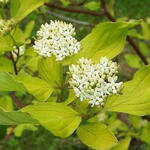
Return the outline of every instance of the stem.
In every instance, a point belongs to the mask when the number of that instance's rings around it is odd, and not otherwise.
[[[12,98],[15,102],[17,104],[18,108],[21,108],[19,109],[23,108],[23,106],[15,95],[14,91],[13,93],[12,91],[10,94]]]
[[[148,63],[144,55],[143,55],[138,47],[131,38],[132,37],[127,36],[127,40],[129,43],[133,48],[137,54],[146,66],[147,64],[148,66]],[[115,22],[116,22],[115,18],[113,18],[113,17],[108,11],[106,7],[106,5],[105,0],[101,0],[101,4],[104,12],[104,14],[110,21]]]
[[[63,11],[75,13],[79,13],[86,14],[94,16],[101,16],[105,14],[102,12],[95,12],[84,10],[79,9],[67,8],[53,4],[49,3],[45,3],[46,6],[50,8],[58,9]]]
[[[16,61],[15,61],[13,56],[11,52],[10,53],[10,58],[13,64],[15,74],[16,74],[17,76],[18,72],[16,64]]]
[[[4,150],[5,148],[5,146],[10,138],[13,132],[16,127],[16,125],[15,125],[13,126],[12,127],[12,128],[8,135],[6,136],[2,145],[0,149],[0,150]]]

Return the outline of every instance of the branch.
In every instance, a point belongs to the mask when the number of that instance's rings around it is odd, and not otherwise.
[[[16,127],[16,125],[12,126],[12,128],[8,135],[6,136],[2,145],[0,149],[0,150],[4,150],[5,146],[10,138],[13,132]]]
[[[23,106],[15,95],[15,93],[13,92],[11,92],[10,95],[17,105],[19,109],[20,107],[20,109],[24,107]]]
[[[47,13],[51,15],[55,16],[64,20],[78,24],[89,26],[94,27],[95,25],[94,24],[90,24],[90,23],[78,20],[68,17],[58,14],[49,10],[47,10]]]
[[[16,61],[15,61],[13,56],[11,52],[10,53],[10,58],[13,64],[15,74],[17,75],[18,73],[16,63]]]
[[[148,63],[144,55],[143,55],[138,47],[131,38],[132,37],[127,36],[127,40],[129,43],[133,48],[137,54],[146,66],[147,64],[148,66]],[[101,4],[103,9],[103,11],[105,15],[110,21],[115,22],[116,22],[115,18],[113,18],[113,17],[108,11],[106,7],[106,5],[105,0],[101,0]]]
[[[104,12],[95,12],[84,10],[79,9],[67,8],[53,4],[49,3],[45,3],[46,6],[50,8],[56,9],[68,12],[77,13],[88,14],[89,15],[96,16],[100,16],[104,15]]]

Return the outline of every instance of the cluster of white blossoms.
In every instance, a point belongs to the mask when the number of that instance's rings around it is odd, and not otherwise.
[[[14,58],[17,58],[17,56],[21,56],[24,55],[25,51],[25,45],[21,45],[18,49],[16,46],[13,46],[13,50],[14,49],[12,52]]]
[[[3,36],[7,34],[12,28],[15,24],[15,20],[13,19],[8,20],[0,19],[0,35],[4,35]]]
[[[55,56],[57,61],[62,61],[65,57],[70,56],[77,53],[80,49],[80,42],[77,41],[74,36],[75,36],[75,29],[72,24],[68,24],[64,22],[60,21],[50,21],[50,24],[46,23],[45,25],[42,25],[40,29],[37,33],[37,39],[35,42],[34,48],[37,53],[42,56],[47,57]]]
[[[72,87],[74,91],[76,96],[82,101],[85,100],[89,100],[89,102],[92,106],[97,105],[104,105],[106,98],[110,95],[117,94],[122,88],[122,84],[124,83],[120,82],[118,83],[116,82],[118,78],[117,76],[118,70],[117,72],[118,67],[117,63],[107,59],[106,57],[103,57],[99,60],[101,61],[97,64],[93,64],[92,60],[84,58],[79,59],[79,61],[77,65],[73,65],[69,67],[69,72],[70,78],[69,83],[71,87]]]
[[[1,3],[8,3],[9,0],[0,0]]]

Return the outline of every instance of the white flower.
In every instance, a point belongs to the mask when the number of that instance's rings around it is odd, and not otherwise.
[[[14,49],[12,52],[14,58],[17,58],[17,56],[21,56],[24,55],[25,51],[25,45],[23,45],[18,48],[15,46],[13,46],[13,50]]]
[[[93,106],[96,105],[104,105],[105,101],[109,95],[117,94],[121,89],[123,83],[121,82],[118,83],[116,82],[118,78],[117,76],[118,70],[117,72],[118,67],[117,63],[113,62],[105,57],[103,57],[99,60],[101,61],[97,64],[93,64],[92,60],[84,58],[79,59],[79,61],[77,65],[73,65],[69,67],[69,72],[70,78],[69,83],[72,88],[73,88],[75,93],[77,97],[79,97],[81,101],[86,100],[88,99],[90,104]]]
[[[13,19],[8,20],[0,19],[0,35],[4,35],[3,36],[7,34],[12,28],[15,24],[15,20]]]
[[[74,36],[75,36],[75,29],[72,24],[68,24],[64,22],[60,21],[51,21],[50,24],[46,23],[44,24],[46,25],[41,25],[41,27],[40,29],[37,33],[37,40],[35,41],[35,45],[33,46],[36,52],[40,55],[46,57],[51,57],[52,55],[55,56],[57,61],[62,61],[65,57],[70,56],[77,53],[80,49],[80,42],[77,41]]]

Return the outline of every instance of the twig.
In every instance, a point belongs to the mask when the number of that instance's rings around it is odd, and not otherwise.
[[[47,13],[51,15],[55,16],[64,20],[78,24],[89,26],[94,27],[95,25],[94,24],[90,24],[87,22],[82,21],[78,20],[68,17],[58,14],[49,10],[47,10]]]
[[[137,54],[146,66],[147,64],[148,66],[148,63],[146,59],[142,53],[141,52],[139,48],[138,47],[131,38],[132,37],[127,36],[127,40],[129,43],[133,48]],[[105,0],[101,0],[101,5],[103,9],[103,11],[105,15],[110,21],[115,22],[116,21],[115,18],[112,17],[112,16],[108,11],[106,7],[106,5]]]
[[[10,58],[13,64],[15,74],[16,74],[17,76],[18,72],[16,64],[16,61],[15,61],[13,56],[11,52],[10,53]]]
[[[101,16],[105,14],[102,12],[94,12],[86,10],[77,9],[71,8],[67,8],[53,4],[49,3],[45,3],[46,6],[50,8],[57,9],[68,12],[76,13],[89,14],[87,15],[97,16]]]
[[[16,125],[12,126],[12,128],[8,135],[6,136],[2,145],[0,149],[0,150],[4,150],[5,146],[7,143],[13,132],[16,127]]]
[[[17,104],[18,108],[21,108],[19,109],[23,108],[23,106],[15,95],[14,91],[13,93],[12,91],[10,94],[12,98],[15,102]]]

